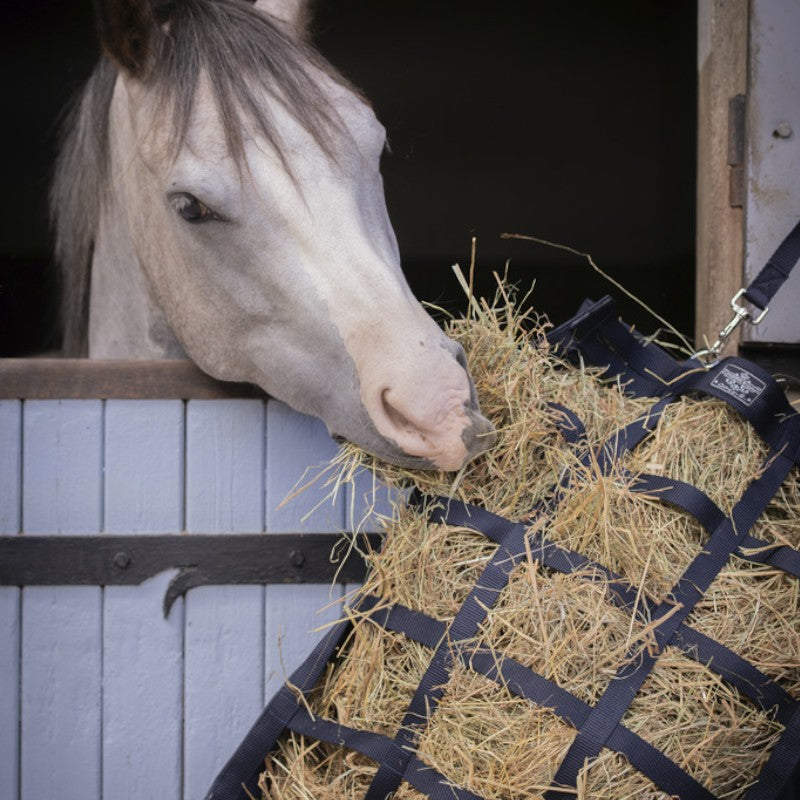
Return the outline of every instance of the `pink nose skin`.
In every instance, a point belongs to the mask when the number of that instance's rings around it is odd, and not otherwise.
[[[424,459],[437,469],[448,471],[456,471],[477,455],[490,447],[496,439],[495,427],[464,400],[458,399],[446,403],[431,412],[418,404],[411,410],[404,410],[407,406],[393,396],[392,391],[387,389],[382,394],[381,402],[382,418],[374,420],[380,433],[392,442],[407,455]]]
[[[459,350],[454,354],[440,348],[435,363],[436,372],[420,374],[416,380],[398,381],[395,385],[382,388],[367,409],[379,433],[394,444],[405,454],[423,459],[436,468],[447,471],[456,471],[477,455],[492,446],[497,438],[494,427],[479,411],[471,379],[462,365]]]

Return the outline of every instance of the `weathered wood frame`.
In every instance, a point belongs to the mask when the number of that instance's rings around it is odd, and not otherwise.
[[[706,340],[712,343],[731,316],[729,301],[742,285],[744,270],[744,208],[730,203],[736,200],[734,188],[741,176],[742,165],[730,164],[730,99],[747,92],[749,0],[698,0],[698,89],[696,291],[695,333],[698,346],[703,347]],[[734,352],[741,336],[737,330],[729,341],[727,353]]]
[[[222,382],[211,378],[188,360],[109,360],[32,358],[28,359],[0,359],[0,399],[191,399],[266,398],[265,393],[251,384]]]

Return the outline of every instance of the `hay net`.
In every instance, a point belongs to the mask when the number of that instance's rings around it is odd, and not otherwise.
[[[800,760],[800,476],[800,419],[771,375],[743,359],[728,358],[708,370],[693,360],[679,362],[620,323],[612,299],[586,304],[572,320],[556,329],[519,313],[504,292],[448,331],[464,344],[483,405],[500,430],[500,443],[450,486],[446,476],[393,471],[350,449],[347,470],[368,464],[388,485],[413,484],[407,504],[397,510],[380,551],[365,553],[372,570],[340,623],[336,624],[270,703],[210,791],[208,797],[337,800],[510,800],[514,798],[679,798],[776,800]]]

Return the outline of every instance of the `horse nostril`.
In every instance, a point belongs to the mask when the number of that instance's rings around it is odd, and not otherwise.
[[[468,408],[477,411],[479,407],[477,392],[471,375],[468,366],[466,354],[463,348],[460,344],[453,342],[452,352],[456,361],[466,374],[469,391],[469,401],[464,405]]]
[[[468,371],[468,367],[466,355],[464,349],[459,345],[454,355],[457,362],[465,371]]]
[[[392,405],[387,396],[389,390],[388,388],[381,391],[381,402],[384,413],[389,421],[396,429],[404,431],[411,431],[414,427],[408,418]]]

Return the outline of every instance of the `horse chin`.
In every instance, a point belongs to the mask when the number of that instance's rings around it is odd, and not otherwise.
[[[493,424],[480,414],[478,410],[468,406],[464,410],[467,423],[456,437],[458,442],[450,441],[437,446],[433,443],[426,454],[416,454],[407,452],[392,438],[381,435],[368,417],[363,413],[367,421],[361,424],[358,431],[349,431],[345,433],[331,432],[332,437],[340,442],[351,441],[377,459],[392,465],[411,470],[424,470],[457,471],[494,445],[498,437]]]

